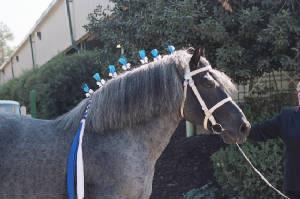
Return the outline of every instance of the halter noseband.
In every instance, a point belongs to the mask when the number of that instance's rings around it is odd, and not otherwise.
[[[228,97],[222,100],[209,109],[207,108],[206,104],[198,91],[197,87],[196,87],[192,78],[195,75],[205,71],[209,71],[213,68],[211,66],[205,58],[201,57],[200,56],[200,61],[204,62],[202,63],[207,63],[206,66],[193,71],[190,71],[190,67],[189,66],[185,68],[184,81],[183,85],[184,87],[184,97],[181,106],[181,116],[184,117],[184,115],[183,111],[185,103],[187,92],[187,85],[189,85],[197,98],[199,103],[200,103],[201,107],[204,112],[205,116],[203,123],[204,130],[208,130],[207,126],[208,122],[208,120],[210,121],[212,125],[212,129],[214,133],[218,134],[222,131],[224,130],[221,124],[217,123],[213,115],[213,112],[220,107],[226,103],[233,100],[232,99],[232,98],[228,96]]]

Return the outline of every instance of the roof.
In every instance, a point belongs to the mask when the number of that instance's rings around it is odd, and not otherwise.
[[[3,104],[7,104],[20,105],[20,103],[16,101],[10,100],[0,100],[0,105]]]
[[[19,50],[25,43],[28,39],[29,37],[35,30],[43,21],[47,16],[52,9],[60,0],[52,0],[52,1],[49,5],[47,9],[43,12],[37,21],[36,21],[34,26],[33,27],[25,37],[22,41],[16,48],[15,50],[11,55],[7,61],[6,61],[1,65],[0,66],[0,70],[3,70],[6,64],[10,62],[11,58],[16,55]]]

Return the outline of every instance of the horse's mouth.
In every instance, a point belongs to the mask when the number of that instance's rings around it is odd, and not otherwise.
[[[224,131],[220,134],[224,142],[224,143],[229,144],[233,144],[237,143],[240,144],[244,143],[247,139],[247,136],[239,136],[235,134],[234,135],[233,137],[233,133],[229,131],[226,130]]]

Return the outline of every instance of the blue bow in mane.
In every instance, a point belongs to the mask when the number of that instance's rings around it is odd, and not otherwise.
[[[125,56],[121,56],[123,57],[120,57],[118,61],[119,61],[119,63],[122,67],[122,69],[126,71],[126,70],[130,69],[131,64],[127,62],[127,60]]]
[[[147,58],[145,50],[140,50],[139,53],[140,61],[143,65],[144,64],[148,63],[148,56]]]
[[[175,47],[173,45],[169,45],[167,49],[167,50],[169,54],[173,54],[175,51]]]
[[[82,88],[85,93],[86,97],[90,97],[94,92],[93,90],[89,88],[89,87],[85,82],[83,85],[82,83]]]
[[[113,65],[109,65],[108,68],[109,76],[114,78],[115,77],[117,76],[117,72],[115,66]]]
[[[96,84],[100,87],[101,87],[105,84],[105,80],[103,79],[101,79],[101,77],[99,73],[95,73],[93,76],[93,77],[96,81]]]
[[[151,52],[152,58],[153,56],[154,61],[161,59],[161,55],[159,53],[157,49],[153,49]]]

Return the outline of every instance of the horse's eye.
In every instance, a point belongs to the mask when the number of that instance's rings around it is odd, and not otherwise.
[[[215,85],[214,81],[209,80],[205,80],[203,86],[207,88],[214,88],[215,86]]]
[[[214,80],[211,76],[207,75],[206,75],[202,78],[202,82],[201,80],[203,86],[207,88],[214,88],[216,86]]]

